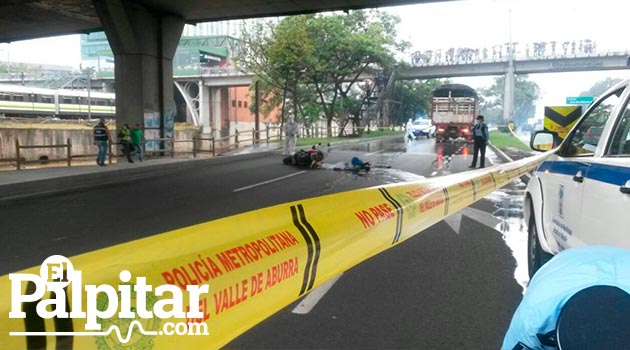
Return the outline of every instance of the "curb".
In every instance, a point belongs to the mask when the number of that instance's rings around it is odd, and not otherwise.
[[[359,143],[376,141],[400,137],[400,135],[387,135],[389,136],[385,136],[370,138],[361,138],[354,140],[351,139],[346,141],[339,141],[330,143],[330,148],[335,148],[342,145]],[[304,146],[296,146],[296,150],[299,147],[306,147]]]
[[[389,135],[387,136],[383,136],[371,138],[362,138],[347,140],[339,141],[330,143],[330,149],[347,144],[352,144],[359,143],[376,141],[399,137],[401,135]],[[269,149],[263,152],[271,152],[281,150],[283,149],[283,145],[281,141],[277,141],[278,146]],[[230,155],[251,154],[249,153],[235,153],[237,152],[241,152],[248,149],[243,147],[243,149],[227,152],[223,155]],[[308,144],[306,145],[296,145],[295,149],[310,147],[314,144]],[[251,148],[251,145],[246,147]],[[256,153],[261,153],[260,151]]]
[[[488,146],[505,162],[513,162],[514,160],[508,155],[500,149],[497,147],[493,145],[491,141],[488,141]]]
[[[489,141],[488,140],[488,145],[495,153],[500,158],[505,162],[513,162],[514,160],[502,150],[495,146]],[[521,180],[526,183],[531,179],[531,174],[527,173],[526,173],[521,176]]]

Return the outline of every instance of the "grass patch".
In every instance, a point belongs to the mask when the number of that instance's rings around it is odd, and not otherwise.
[[[372,131],[368,134],[369,133],[364,132],[361,137],[352,135],[348,136],[340,137],[323,138],[311,137],[299,137],[296,142],[297,146],[305,146],[309,145],[317,144],[321,142],[322,144],[340,142],[351,140],[363,139],[367,139],[386,136],[397,135],[403,135],[405,131],[384,129],[385,130],[380,130]]]
[[[490,140],[494,146],[502,150],[505,150],[509,148],[515,148],[520,149],[526,151],[531,151],[530,147],[522,142],[516,137],[512,136],[512,134],[492,130],[494,131],[490,131]]]

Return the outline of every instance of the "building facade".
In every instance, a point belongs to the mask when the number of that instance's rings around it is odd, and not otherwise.
[[[196,25],[185,25],[173,61],[173,73],[179,85],[178,89],[174,89],[177,108],[176,122],[185,122],[202,126],[204,133],[211,133],[214,137],[232,135],[238,130],[239,133],[250,132],[255,128],[255,116],[250,110],[253,92],[247,86],[221,87],[210,87],[203,84],[204,79],[213,79],[202,72],[234,68],[233,57],[237,54],[240,43],[239,38],[244,20],[231,21],[200,23]],[[81,35],[81,59],[83,68],[93,68],[97,79],[112,79],[114,75],[114,56],[104,31]],[[263,129],[268,125],[275,125],[278,121],[278,113],[271,112],[265,119],[262,115],[259,126]]]

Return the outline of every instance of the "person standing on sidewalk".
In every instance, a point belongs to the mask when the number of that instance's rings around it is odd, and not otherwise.
[[[141,163],[143,160],[142,145],[144,141],[143,132],[141,127],[139,123],[136,123],[130,132],[131,140],[133,148],[134,153],[138,155],[138,159]]]
[[[135,163],[131,158],[131,135],[130,131],[129,124],[124,124],[118,131],[117,136],[118,142],[121,146],[122,152],[124,156],[126,156],[128,163]]]
[[[111,140],[109,130],[105,124],[104,118],[100,118],[99,122],[93,129],[94,140],[94,144],[98,147],[98,153],[96,162],[100,166],[106,166],[105,162],[106,154],[107,156],[108,145]]]
[[[484,121],[484,117],[481,115],[477,115],[477,120],[473,128],[474,146],[473,158],[472,163],[469,167],[475,169],[477,161],[479,152],[480,154],[480,168],[485,168],[485,158],[486,146],[489,139],[489,135],[487,126]]]

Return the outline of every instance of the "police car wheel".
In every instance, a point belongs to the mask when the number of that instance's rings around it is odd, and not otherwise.
[[[529,277],[532,278],[536,271],[546,263],[552,256],[552,255],[542,250],[539,240],[533,212],[533,207],[532,210],[532,214],[531,214],[528,226],[528,263]]]

